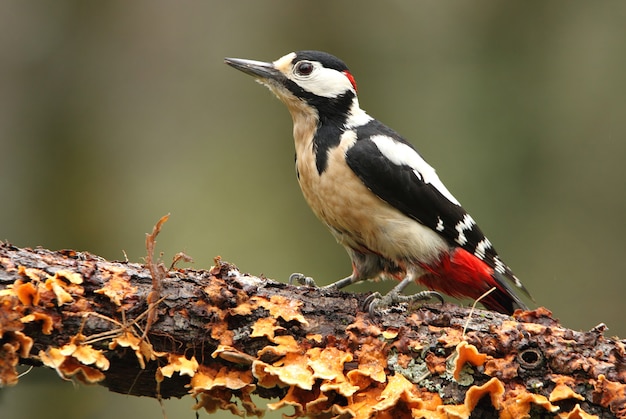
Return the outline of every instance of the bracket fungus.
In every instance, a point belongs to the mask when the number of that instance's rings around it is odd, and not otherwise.
[[[601,327],[584,333],[562,328],[545,308],[516,314],[512,317],[486,311],[477,312],[468,320],[470,310],[452,305],[427,305],[409,310],[402,304],[377,317],[361,311],[364,295],[292,286],[243,274],[234,266],[218,259],[209,271],[173,268],[160,270],[159,296],[148,298],[154,291],[153,277],[146,266],[125,262],[110,262],[83,252],[21,249],[0,242],[0,384],[15,385],[18,381],[17,364],[43,365],[55,369],[63,378],[104,385],[117,392],[128,394],[167,397],[196,396],[195,408],[213,412],[221,408],[238,415],[262,415],[263,410],[251,396],[277,400],[266,405],[271,410],[289,407],[286,417],[399,418],[467,418],[471,416],[520,418],[539,413],[563,418],[626,417],[626,355],[624,342],[603,337]]]

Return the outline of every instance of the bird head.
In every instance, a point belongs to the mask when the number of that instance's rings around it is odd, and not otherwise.
[[[226,58],[225,63],[245,73],[253,76],[261,83],[265,85],[282,101],[286,104],[292,113],[316,111],[319,118],[326,118],[345,117],[358,104],[356,95],[357,91],[356,82],[347,67],[342,61],[330,54],[318,51],[305,50],[305,51],[292,52],[272,62],[264,62],[246,59]]]

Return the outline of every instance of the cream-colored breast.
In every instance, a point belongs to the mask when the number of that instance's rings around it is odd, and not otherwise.
[[[345,152],[356,140],[354,131],[348,131],[343,134],[339,146],[329,150],[327,168],[319,175],[315,162],[315,157],[312,147],[312,136],[306,141],[296,141],[297,165],[300,185],[305,198],[317,216],[330,227],[339,242],[346,246],[364,251],[368,250],[390,259],[429,262],[448,246],[435,232],[403,214],[371,192],[345,163]]]

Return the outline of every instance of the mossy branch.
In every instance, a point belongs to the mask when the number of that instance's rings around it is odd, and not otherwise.
[[[279,400],[268,405],[271,410],[293,405],[295,416],[366,418],[380,414],[408,417],[507,417],[554,415],[572,418],[626,416],[626,379],[625,342],[604,337],[602,325],[584,333],[563,328],[544,308],[509,317],[494,312],[469,309],[450,304],[398,307],[372,317],[361,309],[365,295],[293,286],[240,273],[235,266],[217,259],[211,270],[168,269],[150,259],[151,266],[125,262],[111,262],[85,252],[19,248],[0,242],[0,385],[16,385],[18,364],[53,367],[63,378],[102,385],[118,393],[163,398],[195,395],[198,409],[227,409],[236,414],[260,415],[262,410],[250,399],[252,394]]]

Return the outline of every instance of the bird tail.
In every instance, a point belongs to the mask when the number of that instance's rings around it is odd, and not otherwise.
[[[457,248],[452,251],[443,255],[438,262],[428,265],[420,264],[427,272],[416,281],[429,288],[443,292],[454,297],[468,297],[476,300],[491,289],[496,288],[479,301],[488,309],[511,315],[517,309],[527,309],[527,307],[515,292],[509,281],[520,283],[514,276],[510,278],[503,274],[496,271],[474,255],[461,248]]]

